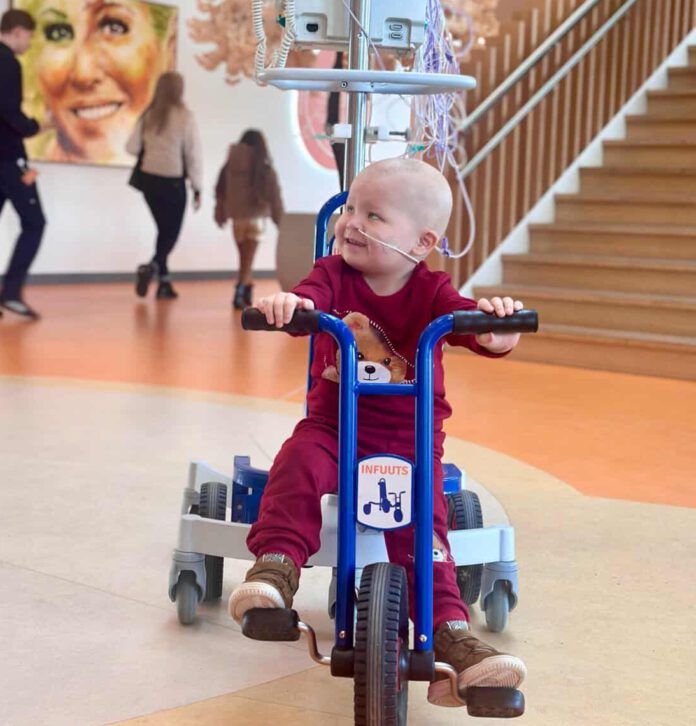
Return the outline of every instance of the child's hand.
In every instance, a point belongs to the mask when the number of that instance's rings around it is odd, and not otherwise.
[[[307,310],[315,310],[314,302],[310,299],[304,299],[299,297],[293,293],[283,292],[279,292],[274,295],[263,297],[258,301],[257,306],[265,315],[269,325],[275,325],[279,328],[285,324],[289,323],[296,309]]]
[[[510,351],[516,346],[520,338],[520,333],[503,333],[505,334],[484,333],[476,336],[476,340],[481,346],[494,353],[502,353]],[[514,301],[509,297],[495,297],[490,300],[482,298],[478,301],[477,308],[487,313],[493,313],[498,317],[503,317],[511,315],[515,312],[523,309],[523,305],[521,301]]]

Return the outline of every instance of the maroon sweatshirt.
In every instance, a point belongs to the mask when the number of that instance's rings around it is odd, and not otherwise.
[[[475,310],[476,302],[460,295],[452,285],[448,274],[429,270],[424,262],[420,262],[404,287],[393,295],[381,296],[372,291],[361,273],[344,262],[339,254],[318,259],[309,275],[292,290],[298,296],[311,299],[318,310],[344,318],[356,335],[359,355],[359,379],[386,382],[390,378],[396,384],[414,379],[416,350],[420,334],[433,319],[456,310]],[[409,449],[413,448],[415,399],[409,396],[360,396],[358,424],[363,434],[367,431],[379,439],[397,439]],[[307,403],[309,417],[323,420],[337,427],[338,419],[338,395],[336,355],[337,345],[329,334],[318,334],[315,340],[315,350],[311,373],[312,381]],[[436,451],[441,457],[443,421],[451,415],[452,410],[445,396],[443,360],[443,342],[466,347],[479,354],[490,357],[501,357],[479,345],[473,335],[451,335],[440,341],[434,352],[434,429],[436,433]],[[368,322],[359,313],[367,317]]]

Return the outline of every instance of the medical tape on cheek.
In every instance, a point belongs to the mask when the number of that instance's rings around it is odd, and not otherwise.
[[[361,234],[369,239],[374,242],[384,247],[392,250],[400,254],[416,264],[418,264],[420,260],[394,245],[383,241],[373,236],[361,229],[358,230]]]

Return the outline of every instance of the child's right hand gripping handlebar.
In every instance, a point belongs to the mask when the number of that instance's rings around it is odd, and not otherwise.
[[[319,322],[321,313],[318,311],[308,311],[298,310],[294,313],[290,323],[281,327],[268,324],[264,313],[257,308],[250,307],[243,310],[242,315],[242,328],[246,330],[269,331],[277,331],[289,333],[316,333],[320,332]]]

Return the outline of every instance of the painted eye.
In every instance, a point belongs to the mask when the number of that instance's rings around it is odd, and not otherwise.
[[[106,35],[115,36],[122,36],[128,33],[129,29],[128,25],[121,20],[116,18],[110,18],[106,17],[99,22],[99,27]]]
[[[74,31],[72,25],[65,23],[51,23],[53,24],[46,25],[43,30],[44,35],[47,40],[53,42],[59,42],[74,39]]]
[[[364,355],[362,353],[358,352],[358,360],[360,361],[364,360]]]
[[[388,367],[391,363],[391,358],[385,358],[382,362],[382,364],[386,367]]]

